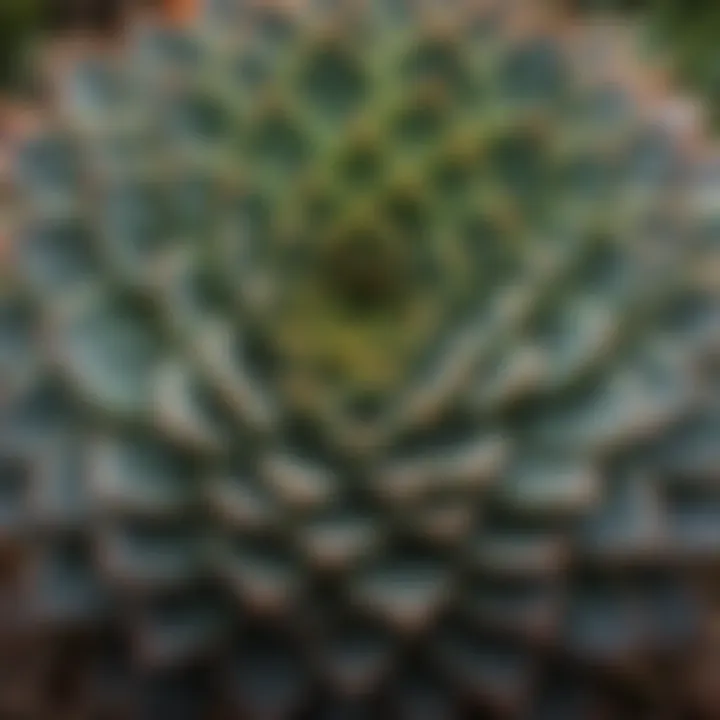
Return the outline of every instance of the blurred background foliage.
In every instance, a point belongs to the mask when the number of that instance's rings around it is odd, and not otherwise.
[[[712,111],[716,128],[720,126],[720,2],[716,0],[666,0],[662,2],[657,2],[656,23],[662,39],[672,47],[681,72],[690,82],[700,89],[706,98]]]
[[[661,48],[670,50],[674,64],[682,80],[701,93],[708,103],[717,127],[720,128],[720,0],[567,0],[580,13],[613,12],[641,21],[650,29],[652,42]],[[106,32],[117,26],[124,7],[153,4],[152,0],[0,0],[0,87],[17,91],[26,75],[27,65],[26,59],[32,46],[48,34],[81,27],[96,32]],[[155,0],[155,4],[161,2],[168,8],[172,8],[177,0]]]
[[[131,9],[162,4],[170,5],[176,0],[0,0],[0,91],[17,93],[27,89],[33,51],[48,39],[58,37],[68,32],[79,31],[100,36],[113,32],[120,26],[124,12]]]
[[[701,94],[707,103],[716,129],[720,129],[720,0],[569,0],[578,11],[591,13],[607,11],[637,19],[648,27],[651,42],[660,49],[669,51],[674,68],[682,82]]]
[[[0,0],[0,87],[16,89],[26,66],[26,57],[30,47],[43,23],[43,13],[42,0]]]

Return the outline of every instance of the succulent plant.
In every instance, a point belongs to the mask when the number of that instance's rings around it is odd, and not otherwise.
[[[210,2],[194,27],[134,27],[124,50],[85,58],[58,88],[57,103],[18,150],[3,222],[8,238],[0,314],[0,526],[3,540],[4,646],[14,653],[1,673],[0,706],[23,717],[58,717],[73,676],[73,717],[156,718],[248,717],[544,718],[657,717],[685,701],[673,681],[709,625],[720,541],[718,490],[718,247],[717,160],[633,63],[616,29],[576,29],[536,2],[384,0],[279,2]]]

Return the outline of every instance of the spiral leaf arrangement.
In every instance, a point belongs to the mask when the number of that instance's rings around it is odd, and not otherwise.
[[[83,717],[210,717],[293,718],[595,717],[594,712],[650,717],[668,702],[659,668],[685,657],[704,630],[712,597],[706,581],[720,551],[718,484],[718,165],[693,133],[673,122],[672,105],[649,92],[612,32],[575,32],[532,2],[385,0],[280,2],[211,2],[192,29],[143,24],[120,52],[88,57],[65,78],[39,129],[19,148],[3,223],[12,238],[0,301],[0,523],[8,603],[7,646],[23,649],[1,674],[0,705],[34,718],[60,672],[77,671]]]

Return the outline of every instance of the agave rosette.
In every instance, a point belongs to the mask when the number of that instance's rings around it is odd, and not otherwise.
[[[60,83],[57,105],[18,153],[9,219],[14,239],[0,310],[1,413],[0,529],[25,550],[21,586],[23,628],[99,628],[120,640],[125,667],[165,669],[221,659],[224,695],[250,717],[289,717],[341,704],[390,703],[396,716],[452,718],[484,711],[552,712],[553,702],[594,703],[598,667],[645,669],[658,657],[678,657],[705,626],[695,570],[715,561],[720,544],[717,492],[717,163],[663,92],[622,53],[619,29],[577,32],[532,3],[379,1],[333,3],[211,2],[196,27],[134,27],[128,47],[85,60]],[[565,677],[555,672],[567,658],[588,671]]]

